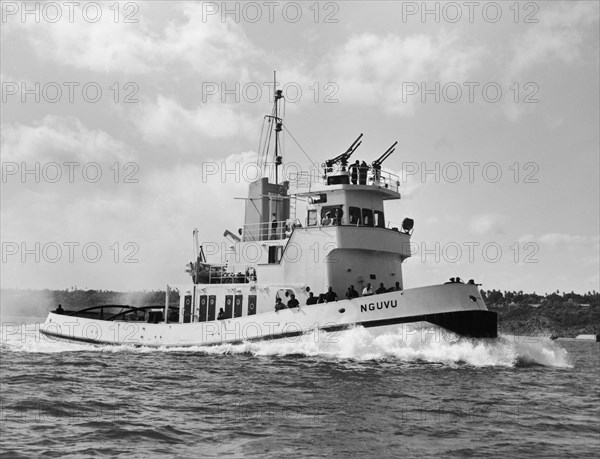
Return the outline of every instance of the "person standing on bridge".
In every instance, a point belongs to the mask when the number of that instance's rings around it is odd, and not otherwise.
[[[362,161],[361,165],[359,167],[359,184],[362,185],[366,185],[367,183],[367,178],[369,167],[365,161]]]

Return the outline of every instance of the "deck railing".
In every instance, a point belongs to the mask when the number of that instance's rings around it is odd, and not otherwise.
[[[351,185],[365,185],[388,189],[398,193],[400,184],[400,177],[394,173],[384,170],[369,167],[367,174],[354,174],[347,168],[337,168],[325,175],[318,175],[311,171],[303,171],[291,173],[289,175],[290,188],[298,190],[310,190],[313,185],[328,185],[328,178],[338,178],[345,176],[349,177],[344,181]]]
[[[243,226],[242,239],[245,242],[288,239],[294,228],[302,226],[300,220],[297,219],[293,220],[285,220],[246,225]]]

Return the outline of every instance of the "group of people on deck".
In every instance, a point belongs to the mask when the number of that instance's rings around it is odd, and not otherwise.
[[[453,277],[447,282],[444,283],[446,284],[459,283],[464,284],[464,281],[459,277]],[[475,283],[474,279],[470,279],[467,283],[469,285],[474,285],[479,286],[482,284],[479,284]]]
[[[320,294],[317,297],[307,286],[308,296],[306,301],[306,305],[311,305],[338,301],[338,296],[331,286],[329,286],[327,292]],[[396,282],[394,286],[388,289],[381,282],[379,287],[374,292],[370,283],[365,287],[362,291],[362,296],[369,296],[375,294],[380,294],[395,291],[401,291],[402,289],[400,282]],[[286,305],[278,295],[276,299],[275,310],[276,311],[283,309],[299,307],[299,303],[295,296],[295,294],[286,292],[286,296],[290,295]],[[354,285],[350,285],[347,290],[345,297],[350,300],[360,297],[361,295],[355,288]]]
[[[287,304],[284,304],[282,300],[279,296],[276,298],[275,311],[278,311],[282,309],[290,308],[296,308],[300,306],[299,301],[295,298],[295,294],[290,292],[289,297],[290,298],[287,302]]]
[[[383,283],[380,283],[380,286],[374,292],[371,285],[369,282],[362,292],[362,296],[369,296],[375,294],[379,294],[396,291],[403,291],[399,281],[397,281],[394,286],[389,289],[385,287]],[[348,295],[353,288],[355,287],[351,286],[349,287],[346,297],[349,299]],[[354,296],[358,298],[358,295]]]
[[[370,167],[365,161],[360,162],[358,159],[357,161],[349,166],[351,182],[353,184],[367,185],[367,178]]]
[[[341,225],[341,221],[342,213],[340,209],[336,209],[333,215],[330,211],[326,212],[325,217],[322,219],[321,224],[323,226],[337,226]]]

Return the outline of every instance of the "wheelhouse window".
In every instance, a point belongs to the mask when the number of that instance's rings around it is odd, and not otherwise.
[[[324,226],[338,225],[338,226],[342,224],[343,218],[344,213],[342,205],[336,205],[334,206],[323,206],[321,210],[321,221]]]
[[[362,213],[363,225],[372,227],[373,225],[373,212],[371,209],[367,209],[363,208]]]
[[[385,228],[385,222],[384,215],[382,211],[374,211],[374,221],[375,227],[381,228]]]
[[[357,207],[349,207],[349,224],[352,225],[357,226],[361,225],[362,222],[361,209]]]

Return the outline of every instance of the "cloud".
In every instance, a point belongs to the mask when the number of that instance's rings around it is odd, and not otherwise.
[[[15,123],[2,124],[1,140],[3,160],[16,162],[27,161],[54,161],[58,162],[69,161],[131,161],[135,156],[134,149],[120,140],[114,138],[108,133],[99,129],[91,129],[86,126],[76,117],[67,117],[51,115],[47,115],[42,120],[30,125]]]
[[[548,233],[544,234],[538,238],[538,243],[551,247],[555,247],[562,246],[567,249],[570,248],[581,247],[585,246],[592,250],[599,250],[599,245],[600,237],[596,236],[568,235],[570,234],[559,233],[553,232],[555,233]]]
[[[514,39],[512,45],[512,57],[507,66],[508,77],[519,75],[537,65],[546,63],[551,60],[557,60],[566,63],[573,63],[580,58],[582,45],[586,27],[598,22],[598,2],[560,2],[551,7],[549,3],[544,5],[539,12],[539,22],[535,24],[530,24],[529,30],[522,36]]]
[[[438,81],[439,83],[468,81],[485,54],[484,47],[470,43],[456,32],[442,32],[436,35],[418,34],[403,36],[397,34],[379,35],[372,33],[364,33],[352,36],[343,46],[330,55],[332,72],[340,87],[340,96],[343,100],[363,104],[379,104],[385,99],[384,109],[388,112],[407,115],[414,113],[415,105],[420,99],[419,95],[408,96],[404,94],[407,88],[403,88],[404,84]]]
[[[199,105],[191,109],[187,109],[174,99],[159,94],[154,102],[142,102],[135,112],[133,118],[133,122],[145,141],[152,144],[168,145],[170,149],[174,147],[183,152],[195,152],[202,143],[203,139],[225,139],[239,135],[247,137],[255,134],[257,127],[257,123],[251,119],[235,105],[216,102]]]
[[[160,287],[165,282],[183,282],[187,279],[182,266],[192,258],[191,234],[194,227],[200,228],[200,241],[215,243],[221,247],[223,230],[227,228],[234,231],[243,224],[244,201],[233,198],[246,196],[248,183],[256,178],[256,169],[244,167],[256,161],[256,152],[243,152],[230,155],[223,159],[207,159],[203,162],[183,163],[171,163],[141,171],[138,184],[105,184],[67,183],[58,188],[44,184],[11,182],[9,200],[4,186],[2,196],[2,227],[3,241],[26,243],[28,248],[33,248],[36,242],[42,245],[57,244],[64,248],[63,258],[56,264],[46,262],[34,263],[32,255],[24,265],[19,255],[12,256],[2,273],[2,279],[10,285],[27,285],[19,270],[42,280],[41,286],[64,286],[76,279],[78,285],[123,289]],[[81,255],[82,247],[88,243],[98,244],[104,253],[98,263],[85,263]],[[77,243],[75,263],[68,263],[64,242]],[[134,254],[139,263],[123,264],[123,257]],[[206,174],[206,164],[216,165],[216,173]],[[118,247],[121,262],[115,262]]]
[[[46,21],[19,23],[13,20],[6,34],[24,32],[38,57],[46,61],[53,61],[59,64],[109,74],[119,73],[138,74],[161,71],[172,71],[175,64],[183,64],[195,70],[213,75],[239,75],[243,72],[238,64],[242,59],[251,62],[256,53],[239,24],[214,20],[207,21],[202,19],[202,5],[188,2],[171,4],[149,3],[144,4],[133,17],[139,21],[133,24],[114,20],[113,11],[103,8],[101,20],[93,24],[83,20],[81,6],[75,6],[75,19],[72,23],[65,20],[55,25]],[[173,19],[168,22],[164,20],[166,8]],[[121,4],[121,18],[132,11],[124,11]]]
[[[469,229],[472,233],[479,234],[503,234],[505,225],[507,218],[505,215],[495,214],[483,214],[471,218],[469,225]]]
[[[389,170],[389,172],[397,177],[400,184],[398,191],[401,193],[402,197],[407,199],[413,197],[419,188],[423,185],[423,181],[421,181],[419,175],[414,173],[413,167],[403,166],[399,171],[393,170]]]
[[[502,69],[504,81],[517,81],[533,77],[546,79],[546,74],[537,72],[532,75],[531,72],[537,67],[556,63],[572,65],[580,61],[588,26],[598,22],[598,2],[553,2],[554,4],[546,3],[535,16],[539,19],[539,23],[530,23],[526,32],[515,37],[512,41]],[[526,115],[538,112],[539,106],[535,103],[514,103],[510,97],[503,99],[498,106],[509,121],[516,122],[520,120]],[[541,94],[536,82],[531,81],[521,89],[521,97],[527,96],[531,100],[539,99]],[[550,127],[559,127],[564,121],[559,115],[544,113],[543,118]]]

